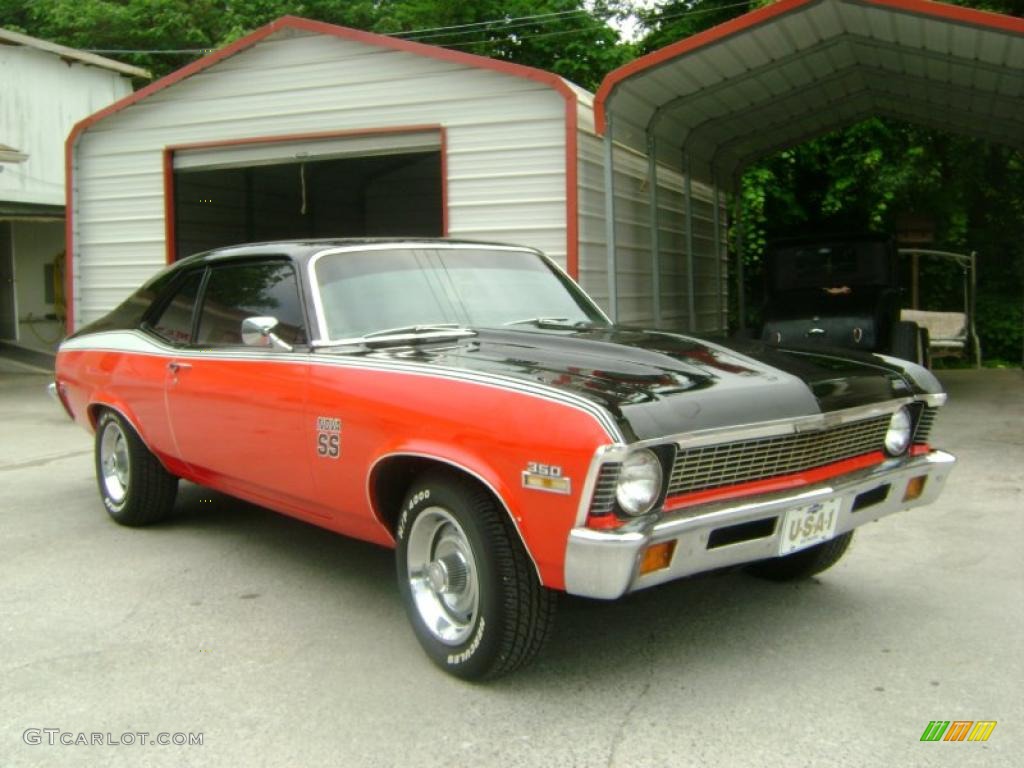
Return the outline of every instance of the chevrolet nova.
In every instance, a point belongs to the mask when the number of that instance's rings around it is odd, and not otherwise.
[[[109,314],[65,340],[58,355],[54,390],[71,417],[95,434],[95,464],[101,500],[112,519],[130,527],[158,521],[172,510],[180,477],[335,531],[395,549],[399,590],[418,641],[436,664],[462,678],[507,674],[534,656],[551,629],[557,592],[608,599],[684,576],[736,565],[775,580],[807,578],[838,562],[858,526],[897,511],[929,503],[938,496],[955,458],[929,445],[929,430],[945,396],[932,374],[914,364],[879,355],[841,356],[830,351],[769,348],[753,342],[716,343],[674,333],[616,327],[570,279],[540,253],[527,248],[447,241],[336,241],[251,244],[197,254],[164,270]]]

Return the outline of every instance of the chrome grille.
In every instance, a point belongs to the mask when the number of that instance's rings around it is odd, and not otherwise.
[[[684,449],[677,452],[670,479],[668,494],[675,495],[765,479],[799,472],[876,451],[882,450],[890,416],[885,415],[822,430]]]
[[[589,515],[599,516],[611,513],[614,509],[616,498],[616,486],[621,466],[619,462],[611,462],[602,465],[595,486],[589,511]]]
[[[914,435],[913,443],[917,444],[924,444],[928,442],[929,437],[938,409],[934,407],[929,407],[926,406],[921,409]]]

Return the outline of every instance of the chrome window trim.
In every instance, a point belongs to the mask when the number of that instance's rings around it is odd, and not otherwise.
[[[327,346],[338,342],[330,340],[327,333],[326,321],[316,273],[316,263],[324,256],[361,251],[408,250],[486,250],[535,254],[550,267],[575,284],[607,323],[612,323],[607,315],[597,304],[561,266],[539,250],[525,246],[519,246],[495,244],[451,242],[409,241],[401,243],[391,242],[341,246],[328,248],[314,254],[307,262],[307,279],[314,310],[318,338],[309,342],[311,346]]]
[[[332,247],[319,251],[309,258],[307,265],[307,277],[313,303],[318,335],[318,339],[311,341],[312,346],[331,344],[327,333],[326,322],[318,281],[316,275],[316,264],[322,257],[344,253],[375,251],[400,251],[438,249],[484,249],[541,254],[536,250],[522,246],[480,245],[465,243],[452,243],[421,241],[397,242],[358,244]]]

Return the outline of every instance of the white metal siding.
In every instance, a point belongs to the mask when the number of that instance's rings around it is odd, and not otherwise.
[[[0,44],[0,142],[13,147],[28,155],[28,160],[19,164],[4,164],[0,176],[0,200],[15,202],[64,206],[64,140],[75,123],[131,92],[131,82],[115,72],[64,60],[54,54],[23,46]]]
[[[720,200],[718,261],[715,254],[713,191],[701,183],[692,184],[693,231],[696,327],[689,328],[689,281],[686,253],[686,211],[682,175],[678,171],[658,165],[661,311],[660,328],[716,333],[727,328],[727,284],[726,213],[723,194]],[[617,144],[614,151],[618,317],[620,323],[655,326],[649,185],[647,157]],[[579,132],[580,248],[580,280],[583,287],[605,307],[609,307],[605,223],[604,154],[603,139],[583,129]]]
[[[74,175],[76,202],[75,218],[76,326],[92,320],[108,310],[165,263],[162,152],[165,146],[253,137],[433,124],[446,127],[449,235],[521,243],[537,247],[566,264],[565,103],[563,96],[546,85],[500,73],[322,35],[288,33],[268,39],[103,120],[84,133],[78,143]]]

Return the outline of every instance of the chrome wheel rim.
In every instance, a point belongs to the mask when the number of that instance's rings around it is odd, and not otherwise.
[[[467,536],[450,512],[440,507],[425,508],[416,518],[409,532],[406,558],[408,581],[414,605],[423,623],[435,638],[448,645],[456,646],[466,642],[473,630],[479,608],[479,589],[477,568]]]
[[[104,488],[111,501],[116,504],[123,502],[127,494],[128,488],[130,463],[127,442],[124,432],[116,422],[110,421],[104,427],[100,442],[100,467]]]

